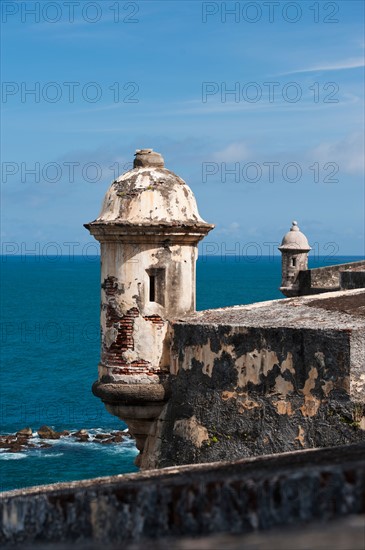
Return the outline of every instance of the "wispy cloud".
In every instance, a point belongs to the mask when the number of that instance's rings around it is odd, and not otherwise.
[[[320,102],[318,103],[313,101],[313,93],[303,87],[303,96],[302,100],[294,103],[286,101],[282,94],[277,94],[274,104],[271,100],[270,102],[268,93],[262,94],[262,98],[258,101],[254,103],[242,100],[238,102],[232,101],[223,102],[218,98],[213,98],[208,102],[204,103],[198,99],[194,100],[180,101],[175,109],[173,103],[166,105],[166,103],[160,106],[156,103],[154,107],[143,113],[143,117],[153,117],[197,115],[204,115],[221,114],[225,115],[234,114],[242,112],[272,112],[274,107],[277,112],[287,112],[289,108],[291,111],[302,112],[314,111],[329,109],[333,108],[333,104],[328,102]],[[348,106],[359,103],[360,97],[352,93],[344,93],[338,97],[339,103],[336,104],[337,108],[348,108]]]
[[[236,142],[229,145],[223,149],[214,153],[212,156],[213,160],[220,162],[236,162],[246,160],[250,157],[250,152],[247,146],[244,142]]]
[[[318,145],[312,152],[312,158],[319,162],[323,163],[336,161],[339,166],[340,171],[351,174],[364,174],[364,140],[362,134],[354,133],[340,141],[334,142],[325,142]]]
[[[358,57],[354,58],[351,58],[344,60],[333,62],[324,62],[319,64],[304,68],[299,68],[291,71],[280,73],[280,75],[285,75],[301,73],[306,73],[320,71],[331,71],[348,70],[352,69],[361,68],[365,66],[365,61],[364,57]]]
[[[234,237],[240,236],[239,235],[241,231],[241,227],[239,223],[235,221],[227,225],[217,224],[216,232],[216,236],[221,235],[222,235]]]

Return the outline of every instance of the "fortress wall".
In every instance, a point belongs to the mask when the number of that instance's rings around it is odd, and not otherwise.
[[[311,520],[322,521],[365,512],[365,444],[331,449],[304,451],[237,461],[170,468],[164,470],[37,487],[3,493],[0,502],[1,523],[0,540],[5,547],[14,545],[38,548],[40,543],[57,543],[54,548],[67,548],[72,541],[83,548],[109,547],[111,543],[125,546],[129,541],[210,534],[222,532],[241,533],[266,530],[276,526],[299,526]]]
[[[352,270],[344,271],[340,273],[340,285],[342,289],[347,289],[349,290],[359,288],[365,288],[365,266],[362,270],[358,269],[359,270]]]
[[[174,328],[174,347],[180,367],[171,381],[171,395],[142,460],[142,467],[162,467],[175,464],[198,463],[276,453],[305,448],[340,445],[365,439],[364,382],[364,367],[362,353],[365,335],[359,331],[301,329],[222,326],[216,327],[176,324]],[[351,375],[351,364],[357,367]]]
[[[361,267],[365,270],[365,260],[360,261],[311,269],[299,272],[300,293],[303,295],[311,293],[311,288],[315,292],[316,289],[338,289],[341,287],[340,282],[340,273],[344,271],[345,272],[357,271]],[[353,280],[355,285],[359,279],[360,281],[360,286],[347,286],[343,288],[359,288],[363,286],[363,276],[357,275],[356,281]]]

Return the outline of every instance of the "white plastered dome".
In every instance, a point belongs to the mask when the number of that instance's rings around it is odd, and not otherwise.
[[[296,221],[292,221],[292,226],[289,232],[283,237],[282,242],[279,248],[280,251],[290,250],[307,251],[311,250],[311,248],[306,237],[300,230]]]
[[[205,224],[204,220],[200,217],[194,195],[188,185],[178,176],[165,168],[162,156],[151,149],[143,149],[136,152],[133,169],[118,177],[111,185],[105,196],[101,212],[96,222],[144,225],[158,224],[169,225],[186,225]]]

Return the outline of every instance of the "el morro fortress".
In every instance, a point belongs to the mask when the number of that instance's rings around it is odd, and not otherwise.
[[[358,282],[364,284],[365,262],[314,270],[308,270],[307,259],[310,246],[295,221],[282,242],[282,292],[291,299],[199,312],[195,312],[195,267],[198,243],[214,226],[205,222],[199,215],[194,195],[183,180],[165,168],[161,155],[148,149],[137,151],[133,169],[117,179],[107,192],[100,216],[85,226],[101,244],[101,312],[102,346],[98,380],[93,387],[94,394],[101,398],[109,411],[127,423],[141,453],[138,463],[142,469],[247,457],[307,448],[337,445],[363,440],[365,427],[362,405],[365,401],[365,377],[364,290],[348,290],[346,275],[362,275]]]
[[[149,148],[136,151],[133,169],[117,178],[107,191],[99,217],[85,226],[101,245],[101,354],[93,393],[102,400],[108,411],[126,423],[140,453],[136,461],[142,473],[5,492],[1,503],[3,516],[2,541],[8,543],[47,541],[82,541],[128,542],[145,538],[193,536],[224,532],[243,533],[316,520],[324,521],[365,511],[365,261],[308,270],[309,244],[295,221],[279,246],[282,257],[282,281],[277,280],[284,299],[196,312],[195,303],[197,244],[215,227],[201,219],[193,193],[181,178],[166,168],[162,156]]]

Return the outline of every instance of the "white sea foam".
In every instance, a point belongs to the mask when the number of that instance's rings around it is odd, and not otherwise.
[[[60,452],[62,453],[44,453],[37,455],[41,458],[53,458],[60,457],[64,455],[64,453]]]
[[[14,460],[26,458],[27,455],[24,453],[7,453],[3,452],[5,453],[0,453],[0,459],[3,460]]]
[[[128,428],[121,430],[102,428],[91,428],[86,430],[89,436],[88,441],[79,441],[73,435],[61,436],[60,439],[43,439],[38,436],[37,432],[33,432],[33,434],[28,440],[28,442],[36,445],[36,447],[25,448],[21,453],[10,453],[0,450],[0,457],[4,460],[14,460],[31,456],[35,456],[38,458],[49,458],[62,456],[65,452],[69,453],[74,449],[83,449],[104,454],[120,455],[129,456],[133,459],[138,453],[133,438],[127,437],[121,442],[115,442],[103,444],[94,437],[98,434],[108,434],[111,438],[118,431],[128,432]],[[41,447],[45,442],[49,447]],[[75,433],[76,430],[71,430]]]

